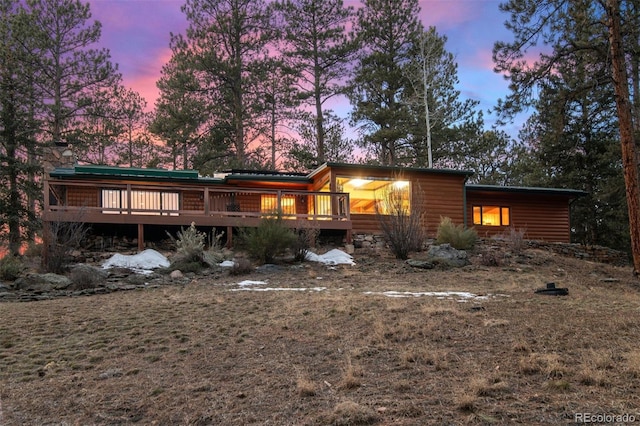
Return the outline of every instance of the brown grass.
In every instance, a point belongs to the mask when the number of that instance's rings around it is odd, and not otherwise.
[[[540,251],[524,251],[529,263],[497,268],[474,266],[452,271],[414,270],[386,255],[356,256],[357,266],[332,269],[312,264],[267,275],[254,272],[241,279],[266,280],[269,287],[328,287],[323,292],[232,292],[238,277],[201,277],[186,285],[171,285],[139,291],[35,302],[0,304],[0,424],[97,424],[352,425],[479,424],[483,423],[568,424],[575,412],[635,413],[639,405],[640,329],[636,324],[640,295],[630,268],[617,268],[553,256]],[[388,291],[465,291],[485,295],[503,295],[465,302],[429,297],[390,298],[364,291]],[[567,298],[534,295],[533,290],[552,280],[571,291]],[[620,279],[615,283],[599,281],[601,277]]]

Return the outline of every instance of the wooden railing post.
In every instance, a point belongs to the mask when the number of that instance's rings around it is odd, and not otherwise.
[[[276,204],[277,210],[278,213],[283,214],[284,212],[282,208],[282,194],[281,190],[277,190],[277,200]]]
[[[126,188],[127,194],[126,193],[127,201],[127,214],[131,215],[132,197],[132,193],[131,184],[127,184]]]
[[[204,189],[204,196],[203,194],[204,200],[203,198],[204,206],[204,210],[205,216],[209,216],[210,214],[210,206],[209,193],[209,189],[210,188],[206,187]]]

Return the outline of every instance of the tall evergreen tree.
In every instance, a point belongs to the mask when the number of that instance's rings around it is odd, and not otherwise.
[[[27,233],[35,227],[34,210],[29,208],[28,199],[35,197],[37,187],[30,178],[34,173],[35,167],[28,154],[36,151],[36,136],[37,122],[34,113],[38,101],[31,85],[36,71],[30,64],[29,49],[31,42],[29,36],[31,29],[26,16],[18,1],[10,0],[0,0],[0,234],[7,239],[10,253],[17,254]]]
[[[411,86],[404,69],[411,60],[412,50],[422,31],[418,18],[419,10],[418,0],[364,0],[362,7],[358,9],[355,27],[355,33],[362,47],[361,55],[358,59],[354,71],[354,76],[350,83],[349,96],[353,109],[351,117],[354,124],[358,125],[363,135],[361,142],[364,148],[373,151],[381,164],[394,165],[398,162],[398,148],[407,142],[407,129],[410,125],[410,115],[408,107],[403,100],[406,91]]]
[[[179,53],[174,51],[174,57],[161,69],[161,78],[156,84],[160,91],[160,96],[156,103],[154,112],[149,128],[151,132],[165,141],[170,153],[166,161],[175,169],[180,168],[187,169],[191,167],[196,168],[196,165],[189,161],[197,151],[196,147],[202,136],[208,115],[206,107],[207,102],[198,90],[198,83],[194,75],[190,73]]]
[[[291,142],[291,145],[285,157],[284,165],[286,169],[299,171],[304,170],[310,171],[318,166],[318,159],[315,153],[315,149],[317,146],[316,121],[314,115],[310,114],[298,122],[296,129],[301,138],[298,142]],[[324,115],[323,138],[325,142],[325,161],[349,163],[355,161],[353,153],[354,142],[346,137],[346,132],[345,119],[340,118],[330,110],[325,110]]]
[[[87,114],[87,109],[96,103],[105,90],[115,87],[121,79],[116,67],[111,63],[109,50],[92,48],[100,40],[101,24],[96,21],[91,22],[89,3],[84,4],[77,0],[27,0],[27,8],[32,24],[32,35],[36,48],[32,53],[35,66],[39,69],[38,77],[35,81],[43,101],[43,140],[47,142],[62,143],[76,143],[78,130],[82,125],[82,117]]]
[[[196,86],[184,89],[197,92],[199,99],[204,102],[204,107],[207,114],[206,122],[207,132],[203,135],[212,146],[227,145],[227,152],[234,154],[228,165],[243,167],[248,163],[248,147],[258,134],[257,116],[261,112],[260,79],[263,64],[267,57],[267,45],[271,36],[269,10],[262,0],[187,0],[182,9],[189,23],[186,35],[172,36],[171,44],[173,59],[184,71],[193,75]],[[206,152],[200,152],[203,158],[210,158]]]
[[[283,19],[282,23],[284,54],[292,68],[298,70],[301,79],[298,85],[299,97],[314,108],[316,152],[316,161],[321,163],[326,160],[325,138],[325,102],[343,92],[342,82],[349,71],[348,66],[355,52],[357,45],[348,37],[346,28],[351,22],[353,15],[353,8],[344,6],[343,0],[284,0],[276,2],[276,7]]]
[[[601,0],[594,2],[583,0],[570,2],[558,0],[535,1],[513,0],[501,5],[501,9],[512,15],[506,26],[516,35],[513,43],[496,43],[493,53],[497,71],[506,73],[511,81],[512,92],[500,106],[501,111],[507,116],[523,109],[534,102],[533,92],[542,88],[546,91],[545,96],[562,106],[554,118],[542,121],[549,126],[553,125],[562,130],[558,131],[551,127],[541,134],[550,135],[562,152],[562,143],[573,138],[573,144],[589,155],[578,153],[588,161],[585,167],[592,167],[600,154],[613,150],[598,148],[598,144],[610,139],[610,135],[602,129],[609,128],[613,119],[617,121],[621,151],[622,167],[625,183],[632,252],[636,271],[640,271],[640,189],[638,179],[638,163],[633,132],[633,119],[628,83],[627,70],[634,67],[624,60],[633,56],[631,51],[624,51],[622,41],[623,35],[637,30],[637,20],[623,21],[621,10],[627,11],[637,6],[633,1],[624,1],[621,8],[619,0]],[[532,66],[522,59],[527,50],[541,40],[553,50],[543,55]],[[593,96],[603,88],[616,94],[613,99]],[[570,130],[575,134],[560,136],[566,132],[565,124],[573,122],[586,127],[582,130],[577,126]],[[556,80],[559,75],[567,79],[559,86]],[[598,228],[594,225],[590,231],[592,240]],[[589,116],[588,120],[580,119],[583,114]],[[589,173],[583,169],[580,176],[585,176]],[[605,219],[597,217],[592,223]],[[597,189],[593,196],[599,197]],[[576,152],[575,147],[567,152]]]

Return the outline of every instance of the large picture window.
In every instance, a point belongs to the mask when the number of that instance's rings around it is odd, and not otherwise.
[[[296,213],[295,197],[290,195],[285,195],[281,196],[280,201],[280,209],[278,209],[278,200],[277,195],[262,195],[261,200],[261,213],[273,213],[279,210],[281,214],[285,217],[297,214]]]
[[[492,226],[510,226],[510,207],[492,206],[473,206],[473,225]]]
[[[152,191],[131,190],[131,214],[160,215],[166,215],[177,216],[179,208],[179,194],[176,192]],[[108,214],[127,214],[128,210],[128,199],[126,190],[116,189],[103,189],[101,195],[103,213]]]
[[[411,190],[410,182],[403,180],[388,180],[377,178],[356,178],[338,177],[337,181],[339,192],[345,192],[349,193],[350,205],[350,212],[353,214],[395,214],[398,210],[409,213],[411,200],[410,198]]]

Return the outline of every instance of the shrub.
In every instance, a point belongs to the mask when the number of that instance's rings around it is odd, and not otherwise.
[[[46,272],[60,273],[64,271],[70,257],[71,252],[78,247],[85,238],[90,229],[82,220],[82,211],[77,222],[64,222],[58,221],[50,222],[49,225],[43,232],[48,232],[48,240],[47,255],[42,257],[42,265]]]
[[[436,243],[441,244],[448,243],[454,248],[460,250],[464,250],[472,248],[475,244],[477,239],[477,232],[472,228],[465,229],[463,225],[455,225],[449,217],[442,217],[437,232]]]
[[[521,228],[517,229],[514,227],[509,227],[508,232],[505,232],[503,236],[504,239],[508,244],[514,254],[518,255],[522,253],[526,245],[524,237],[526,230]]]
[[[203,259],[209,266],[213,266],[225,260],[227,256],[222,239],[226,233],[222,232],[218,234],[212,233],[210,239],[210,243],[209,247],[203,254]]]
[[[480,255],[480,263],[484,266],[502,266],[504,259],[504,255],[501,251],[493,249],[484,249]]]
[[[315,223],[307,221],[299,221],[295,231],[296,237],[297,237],[292,246],[295,260],[300,261],[304,261],[310,248],[315,247],[320,231],[320,230]]]
[[[20,275],[24,268],[23,264],[19,257],[8,254],[4,258],[0,259],[0,279],[8,281],[15,281]]]
[[[297,237],[291,229],[284,226],[282,219],[281,214],[277,213],[262,219],[258,227],[252,228],[246,228],[241,231],[241,239],[246,245],[247,251],[251,257],[263,263],[271,263],[278,256],[283,254],[288,248],[292,247]]]
[[[186,229],[181,228],[181,230],[177,232],[177,239],[167,233],[171,239],[176,243],[176,255],[173,261],[185,264],[195,262],[203,262],[204,258],[204,251],[206,234],[197,230],[195,223],[191,223],[190,227]]]
[[[410,252],[419,251],[422,249],[426,236],[425,232],[421,225],[421,220],[424,216],[422,212],[406,207],[403,202],[404,192],[408,189],[398,189],[394,187],[384,193],[382,201],[387,206],[386,214],[382,214],[376,205],[376,216],[382,230],[384,236],[396,258],[404,260],[408,258]]]

